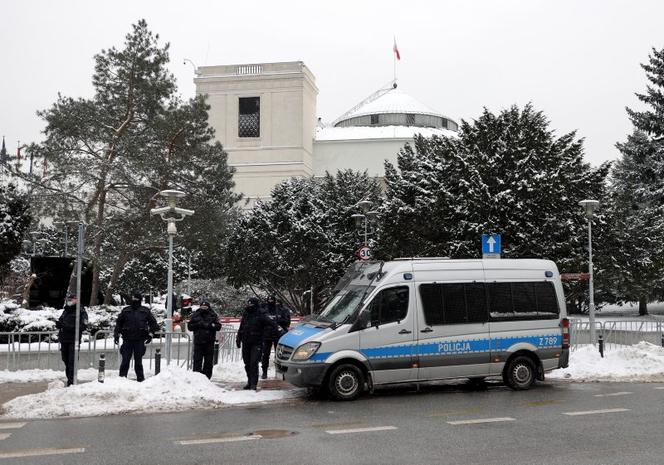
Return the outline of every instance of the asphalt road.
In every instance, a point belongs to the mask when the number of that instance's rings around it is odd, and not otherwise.
[[[343,403],[308,399],[278,404],[161,414],[30,421],[15,423],[5,420],[0,423],[0,464],[134,464],[138,465],[165,464],[454,464],[508,465],[565,464],[664,464],[664,384],[580,384],[545,382],[527,392],[514,392],[496,383],[476,390],[454,386],[427,387],[419,391],[404,388],[378,392],[354,402]]]

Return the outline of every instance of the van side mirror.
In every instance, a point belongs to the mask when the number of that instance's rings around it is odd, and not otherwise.
[[[355,323],[350,331],[356,331],[364,329],[368,327],[370,323],[371,315],[370,311],[365,309],[360,312]]]

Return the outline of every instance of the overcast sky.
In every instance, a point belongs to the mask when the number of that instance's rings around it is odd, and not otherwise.
[[[38,140],[44,124],[34,113],[51,105],[59,92],[70,97],[90,96],[94,54],[113,45],[120,46],[132,23],[145,17],[151,29],[171,44],[171,68],[177,78],[180,91],[186,98],[194,95],[192,65],[182,63],[187,57],[199,66],[207,65],[302,60],[315,74],[319,90],[318,115],[329,122],[393,78],[392,43],[395,35],[401,55],[398,70],[399,88],[455,120],[476,118],[485,106],[493,111],[530,102],[546,113],[558,135],[575,129],[586,141],[586,159],[595,165],[619,156],[614,144],[632,131],[624,106],[639,108],[634,92],[643,92],[647,81],[639,64],[645,62],[652,47],[664,48],[664,1],[568,1],[497,1],[275,1],[221,0],[183,1],[133,1],[4,0],[0,6],[0,135],[6,136],[8,149],[15,154],[17,139],[23,143]]]

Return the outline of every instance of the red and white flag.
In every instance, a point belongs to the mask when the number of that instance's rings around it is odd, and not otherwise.
[[[400,54],[397,46],[396,39],[394,39],[393,51],[395,54],[397,60],[400,60]]]

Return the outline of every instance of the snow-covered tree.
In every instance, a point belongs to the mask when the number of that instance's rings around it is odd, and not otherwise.
[[[502,233],[503,256],[510,258],[541,257],[553,259],[562,271],[582,271],[588,253],[583,249],[586,238],[586,223],[577,202],[585,198],[602,198],[609,165],[594,169],[583,161],[583,145],[572,132],[556,138],[544,114],[529,105],[522,109],[514,106],[495,115],[486,109],[474,123],[462,122],[458,138],[434,137],[430,138],[416,137],[413,146],[407,145],[399,154],[396,167],[386,162],[386,197],[380,216],[381,233],[378,252],[382,257],[411,256],[443,256],[466,258],[481,257],[480,237],[484,233]],[[596,220],[596,238],[601,244],[603,219],[601,211]]]
[[[235,285],[249,285],[266,292],[276,294],[291,308],[301,313],[307,312],[311,289],[314,293],[314,310],[324,303],[331,288],[349,264],[356,259],[354,253],[358,244],[358,237],[351,214],[358,212],[357,203],[365,199],[378,203],[380,196],[379,183],[366,174],[346,170],[333,175],[328,174],[321,180],[310,178],[292,178],[281,183],[273,188],[270,200],[258,203],[239,223],[229,242],[228,255],[226,264],[230,282]]]
[[[96,56],[92,80],[94,95],[89,99],[60,96],[52,107],[39,113],[46,123],[44,143],[30,145],[28,149],[44,167],[33,176],[21,175],[31,186],[44,214],[59,220],[84,219],[88,225],[89,255],[93,263],[93,300],[98,294],[103,276],[107,276],[106,302],[110,299],[125,266],[132,258],[145,252],[163,249],[166,243],[165,223],[149,216],[149,209],[158,203],[158,191],[169,188],[183,191],[188,195],[178,204],[197,211],[196,215],[179,224],[178,243],[202,252],[217,250],[222,242],[229,212],[233,210],[240,197],[232,193],[232,170],[227,163],[227,156],[220,144],[213,142],[213,130],[207,123],[207,105],[202,95],[183,103],[177,95],[174,76],[168,71],[169,45],[160,45],[158,36],[149,31],[146,21],[140,20],[126,37],[123,47],[103,50]]]
[[[647,107],[642,111],[626,109],[634,127],[634,133],[628,137],[626,142],[617,144],[622,156],[613,168],[611,189],[614,224],[618,243],[615,267],[609,277],[618,297],[625,301],[639,301],[639,314],[647,314],[647,302],[664,296],[664,213],[664,49],[658,51],[654,49],[649,62],[642,66],[650,83],[645,94],[635,94]]]
[[[5,185],[0,185],[0,279],[4,277],[9,270],[9,264],[13,258],[21,252],[23,240],[28,229],[32,219],[28,200],[25,194],[21,193],[12,183]]]

